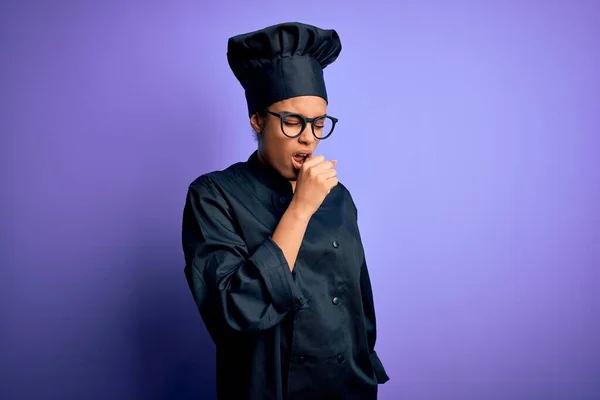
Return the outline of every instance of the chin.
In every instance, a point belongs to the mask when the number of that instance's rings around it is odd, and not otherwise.
[[[296,181],[298,177],[298,175],[296,172],[292,172],[283,176],[290,181]]]
[[[284,171],[280,171],[281,175],[286,179],[292,181],[296,181],[298,176],[299,171],[298,171],[292,166],[287,167]]]

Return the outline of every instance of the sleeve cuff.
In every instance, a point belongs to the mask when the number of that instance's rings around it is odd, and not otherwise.
[[[273,302],[275,309],[279,312],[286,312],[292,309],[299,309],[306,306],[306,300],[300,293],[295,283],[287,261],[278,245],[269,236],[257,250],[250,259],[257,268],[263,279]]]

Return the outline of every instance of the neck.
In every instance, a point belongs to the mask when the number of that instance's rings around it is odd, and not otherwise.
[[[272,168],[268,162],[263,156],[261,153],[260,147],[256,153],[259,161],[262,164],[267,168],[271,170],[276,173],[276,171]],[[296,180],[292,180],[287,181],[291,184],[292,192],[295,192],[296,184]]]

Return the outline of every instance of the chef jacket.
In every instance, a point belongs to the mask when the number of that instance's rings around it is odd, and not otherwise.
[[[282,251],[271,237],[293,196],[291,183],[258,159],[255,151],[247,161],[236,163],[224,170],[211,172],[198,177],[189,185],[183,214],[182,239],[185,261],[185,275],[195,302],[207,329],[216,346],[217,392],[218,399],[237,400],[319,400],[368,400],[377,398],[377,387],[389,378],[374,348],[376,339],[376,320],[372,289],[357,222],[357,210],[348,189],[341,182],[331,191],[309,222],[292,272]]]

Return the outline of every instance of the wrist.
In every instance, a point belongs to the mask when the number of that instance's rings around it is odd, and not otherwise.
[[[312,213],[309,208],[300,204],[292,199],[286,213],[293,217],[296,221],[308,223],[311,217],[312,217]]]

